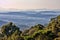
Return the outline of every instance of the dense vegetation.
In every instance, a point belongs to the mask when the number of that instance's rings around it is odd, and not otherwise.
[[[0,35],[0,40],[60,40],[60,16],[58,16],[56,17],[51,19],[51,21],[49,22],[50,23],[45,26],[41,25],[42,24],[38,24],[34,26],[33,26],[29,29],[26,30],[22,32],[15,24],[11,22],[7,24],[2,26],[1,28]]]

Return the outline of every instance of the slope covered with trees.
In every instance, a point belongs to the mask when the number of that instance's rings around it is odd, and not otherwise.
[[[60,40],[60,15],[54,18],[51,18],[51,21],[46,25],[48,26],[46,26],[39,24],[36,25],[31,27],[31,28],[24,31],[21,31],[15,24],[11,22],[2,26],[0,32],[1,30],[0,35],[0,40]]]

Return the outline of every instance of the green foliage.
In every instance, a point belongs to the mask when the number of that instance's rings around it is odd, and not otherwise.
[[[5,25],[3,25],[1,29],[0,40],[60,40],[60,15],[55,18],[52,18],[48,25],[45,27],[43,25],[39,24],[36,25],[31,27],[30,29],[23,31],[25,32],[20,31],[20,30],[16,25],[11,22]]]
[[[6,39],[9,40],[14,40],[18,38],[18,36],[19,38],[21,33],[22,33],[18,27],[14,24],[11,22],[7,24],[2,26],[1,31],[3,35],[6,35],[4,37],[8,38]]]

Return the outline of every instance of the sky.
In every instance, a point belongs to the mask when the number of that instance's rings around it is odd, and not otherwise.
[[[60,9],[60,0],[0,0],[0,10],[7,9]]]

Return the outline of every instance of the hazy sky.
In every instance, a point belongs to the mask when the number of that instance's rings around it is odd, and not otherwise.
[[[60,9],[60,0],[0,0],[0,9],[42,9],[44,8],[49,9]]]

